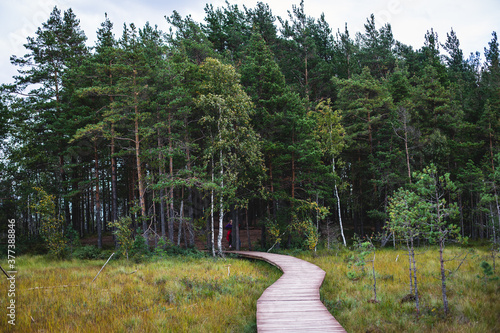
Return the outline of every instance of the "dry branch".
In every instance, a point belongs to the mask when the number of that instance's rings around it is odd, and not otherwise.
[[[106,262],[102,267],[101,270],[100,270],[92,281],[93,283],[107,264],[111,258],[115,253],[112,253],[111,255]]]

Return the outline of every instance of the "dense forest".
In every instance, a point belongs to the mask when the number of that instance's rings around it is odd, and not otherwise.
[[[166,18],[169,32],[147,24],[141,28],[125,23],[118,37],[107,15],[97,33],[96,43],[91,48],[74,12],[55,8],[48,19],[25,44],[26,55],[10,58],[19,74],[0,88],[0,134],[4,154],[1,164],[1,220],[15,219],[19,238],[36,243],[54,230],[66,238],[95,235],[100,248],[103,234],[131,230],[130,237],[140,233],[155,244],[161,237],[174,244],[193,246],[197,236],[205,241],[209,250],[221,249],[222,234],[215,231],[233,218],[236,228],[262,228],[262,247],[313,247],[331,235],[343,243],[353,235],[384,234],[390,238],[388,208],[397,189],[411,189],[416,182],[415,173],[430,167],[456,186],[451,190],[442,183],[442,197],[458,207],[452,222],[459,226],[461,235],[476,239],[492,238],[500,231],[498,191],[496,185],[500,180],[500,55],[496,31],[483,52],[465,57],[453,29],[443,38],[431,29],[422,33],[423,46],[417,50],[394,39],[390,24],[377,28],[374,16],[367,18],[364,31],[353,34],[346,27],[335,32],[324,19],[307,16],[303,3],[292,7],[287,18],[275,17],[267,4],[259,3],[254,9],[233,5],[217,8],[207,4],[203,23],[174,12]],[[0,233],[7,233],[7,223],[1,223]]]

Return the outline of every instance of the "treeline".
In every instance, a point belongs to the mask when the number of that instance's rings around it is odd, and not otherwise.
[[[267,4],[259,3],[254,9],[227,4],[224,8],[205,7],[206,18],[201,24],[175,12],[165,19],[172,28],[166,33],[148,24],[141,28],[125,23],[120,38],[115,35],[112,21],[106,16],[98,32],[95,46],[87,47],[86,38],[72,9],[62,12],[55,7],[49,18],[25,44],[27,55],[10,58],[19,71],[12,84],[2,85],[1,132],[5,157],[2,161],[2,222],[15,217],[20,235],[37,238],[45,217],[36,208],[42,190],[54,196],[57,215],[62,217],[64,233],[73,230],[81,237],[96,233],[101,247],[103,232],[112,230],[108,223],[129,216],[133,227],[152,239],[163,237],[174,243],[194,246],[196,234],[204,236],[209,249],[221,248],[222,238],[213,230],[231,218],[237,227],[262,227],[262,246],[317,246],[318,237],[341,225],[340,236],[384,231],[390,198],[397,189],[411,187],[413,173],[433,164],[440,174],[450,173],[457,190],[455,197],[446,192],[446,200],[456,202],[460,211],[456,221],[465,237],[490,238],[500,226],[498,201],[500,117],[500,61],[496,32],[484,50],[484,63],[479,52],[465,58],[453,29],[441,40],[432,29],[423,34],[424,45],[418,50],[394,40],[390,24],[376,28],[374,15],[367,19],[364,31],[351,36],[347,27],[334,33],[323,16],[317,19],[305,14],[303,2],[291,9],[288,18],[275,17]]]

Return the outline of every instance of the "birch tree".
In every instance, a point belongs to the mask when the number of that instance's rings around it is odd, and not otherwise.
[[[259,139],[250,124],[250,115],[253,111],[253,105],[249,97],[243,90],[239,82],[239,76],[231,65],[225,65],[216,59],[208,58],[200,67],[202,79],[200,88],[201,92],[196,101],[197,105],[203,113],[199,123],[205,125],[208,141],[205,147],[206,166],[211,168],[210,173],[214,183],[218,201],[219,219],[219,232],[217,242],[217,250],[220,255],[223,251],[222,242],[224,215],[234,202],[237,191],[244,179],[241,170],[259,168],[263,170]]]
[[[337,210],[341,234],[343,240],[344,246],[347,246],[343,228],[341,209],[341,205],[337,183],[340,178],[336,173],[336,162],[335,157],[339,155],[343,148],[345,131],[341,123],[341,116],[339,110],[333,111],[330,105],[330,100],[319,103],[315,112],[309,112],[315,119],[317,123],[315,134],[317,140],[324,154],[330,156],[332,167],[332,173],[334,177],[334,189],[337,205]]]

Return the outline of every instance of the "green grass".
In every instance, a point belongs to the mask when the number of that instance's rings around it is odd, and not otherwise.
[[[487,247],[473,249],[458,271],[449,278],[447,284],[450,315],[445,318],[442,304],[441,281],[439,277],[439,255],[436,246],[418,249],[417,264],[421,314],[417,319],[414,302],[400,302],[409,292],[408,258],[404,250],[385,249],[377,250],[375,264],[377,283],[377,297],[380,303],[367,302],[373,298],[373,281],[370,262],[366,266],[367,273],[357,281],[350,280],[347,276],[349,270],[347,261],[349,251],[339,251],[335,252],[321,251],[316,253],[306,252],[295,255],[319,266],[326,271],[326,277],[321,290],[321,297],[328,309],[349,333],[360,332],[500,332],[500,281],[485,282],[476,276],[483,274],[480,264],[483,260],[492,262]],[[458,247],[448,247],[445,252],[447,258],[451,258],[468,250]],[[452,271],[458,267],[459,261],[446,262],[446,268]],[[500,272],[497,266],[496,276],[500,276]]]
[[[11,327],[4,318],[0,321],[0,331],[38,332],[252,332],[256,330],[256,301],[265,289],[282,275],[278,270],[268,264],[230,258],[226,260],[206,258],[175,257],[137,264],[121,260],[111,260],[95,281],[91,282],[106,260],[77,260],[53,261],[44,256],[22,256],[17,259],[18,272],[16,282],[16,327]],[[6,309],[8,298],[1,296],[0,307]],[[7,290],[7,281],[3,278],[0,288]],[[228,277],[228,264],[231,272]]]

